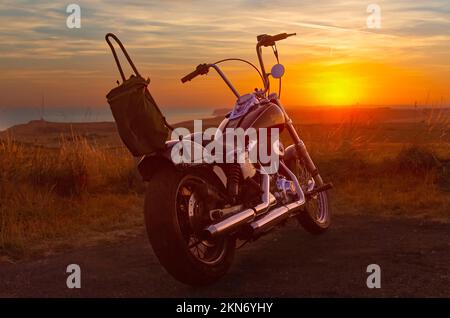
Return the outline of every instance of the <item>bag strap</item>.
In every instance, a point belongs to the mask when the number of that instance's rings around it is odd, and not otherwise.
[[[124,73],[117,55],[115,49],[112,44],[109,38],[113,38],[120,48],[127,59],[128,62],[132,68],[136,76],[137,76],[141,77],[135,66],[123,45],[116,35],[112,33],[108,33],[107,35],[106,33],[105,39],[111,49],[113,55],[119,71],[123,82],[126,80]]]
[[[118,44],[126,58],[128,62],[132,68],[136,76],[141,77],[142,77],[137,70],[137,69],[131,59],[123,45],[116,35],[112,33],[108,33],[107,35],[106,33],[105,39],[111,49],[113,55],[119,71],[123,82],[126,80],[124,73],[117,55],[113,46],[109,38],[113,38],[117,44]],[[163,118],[165,124],[167,128],[173,131],[174,129],[167,121],[151,95],[147,89],[146,90],[146,91],[148,95],[152,102]]]
[[[167,122],[166,118],[158,106],[152,95],[150,93],[146,87],[145,91],[148,97],[159,113],[162,117],[165,125],[169,130],[174,131],[174,127]]]

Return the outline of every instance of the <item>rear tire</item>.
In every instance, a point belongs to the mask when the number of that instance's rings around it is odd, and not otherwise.
[[[225,275],[232,263],[235,249],[235,240],[227,236],[219,241],[206,241],[198,239],[197,243],[193,243],[189,231],[195,232],[189,225],[190,216],[186,214],[186,204],[182,203],[186,194],[192,198],[194,194],[189,194],[189,191],[195,192],[191,188],[195,187],[196,182],[207,182],[215,185],[217,179],[209,173],[199,172],[186,174],[176,171],[172,166],[166,166],[153,176],[148,185],[145,201],[145,219],[148,236],[156,256],[165,269],[174,277],[181,282],[193,286],[201,286],[213,283]],[[193,251],[193,244],[199,249],[204,243],[205,253],[209,258],[201,259],[198,250],[196,255]],[[191,209],[191,199],[189,199],[189,209]]]

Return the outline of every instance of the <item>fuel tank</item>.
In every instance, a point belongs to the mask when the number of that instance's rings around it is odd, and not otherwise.
[[[279,128],[280,132],[284,129],[285,123],[285,118],[283,113],[281,109],[275,104],[269,102],[267,103],[254,105],[245,115],[238,118],[231,119],[225,118],[220,125],[219,128],[223,133],[226,128],[242,128],[245,130],[251,127],[256,129],[263,128]]]

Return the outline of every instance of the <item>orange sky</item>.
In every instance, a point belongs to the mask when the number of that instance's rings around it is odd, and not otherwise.
[[[38,106],[41,102],[41,96],[45,95],[46,106],[106,107],[105,95],[119,77],[111,55],[103,38],[106,32],[115,32],[122,39],[141,72],[152,79],[151,92],[163,107],[179,106],[192,107],[225,107],[233,104],[234,98],[215,73],[183,85],[178,80],[200,63],[213,61],[228,57],[240,57],[256,62],[254,48],[256,35],[262,33],[297,32],[298,36],[279,43],[281,61],[286,67],[282,97],[286,106],[303,105],[412,105],[416,102],[422,105],[450,105],[450,9],[447,0],[434,0],[420,6],[410,1],[380,1],[382,29],[369,29],[366,24],[367,4],[362,1],[318,1],[288,0],[276,2],[251,0],[243,1],[141,1],[137,0],[126,4],[120,1],[80,1],[82,24],[81,29],[68,29],[65,24],[67,15],[65,3],[58,1],[5,1],[0,4],[0,64],[2,71],[0,79],[0,107]],[[256,75],[247,65],[231,63],[224,69],[242,93],[248,92],[260,84]],[[267,50],[268,69],[274,61]]]

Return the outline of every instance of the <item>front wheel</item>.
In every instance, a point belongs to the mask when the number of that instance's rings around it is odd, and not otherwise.
[[[168,166],[153,176],[148,186],[145,201],[145,217],[148,236],[155,253],[160,262],[169,273],[178,280],[188,285],[199,286],[213,283],[225,274],[231,265],[234,256],[235,242],[233,238],[227,237],[211,240],[206,240],[198,237],[197,233],[209,224],[209,207],[211,203],[201,197],[199,189],[205,182],[217,187],[217,181],[211,173],[199,172],[183,174]]]
[[[331,213],[330,200],[328,191],[323,191],[307,199],[304,210],[298,215],[298,220],[305,230],[313,234],[322,234],[328,229],[331,223]],[[311,189],[312,185],[316,187],[323,185],[320,177],[313,178],[311,174],[302,160],[297,159],[294,161],[288,164],[297,177],[303,191],[306,192]]]

